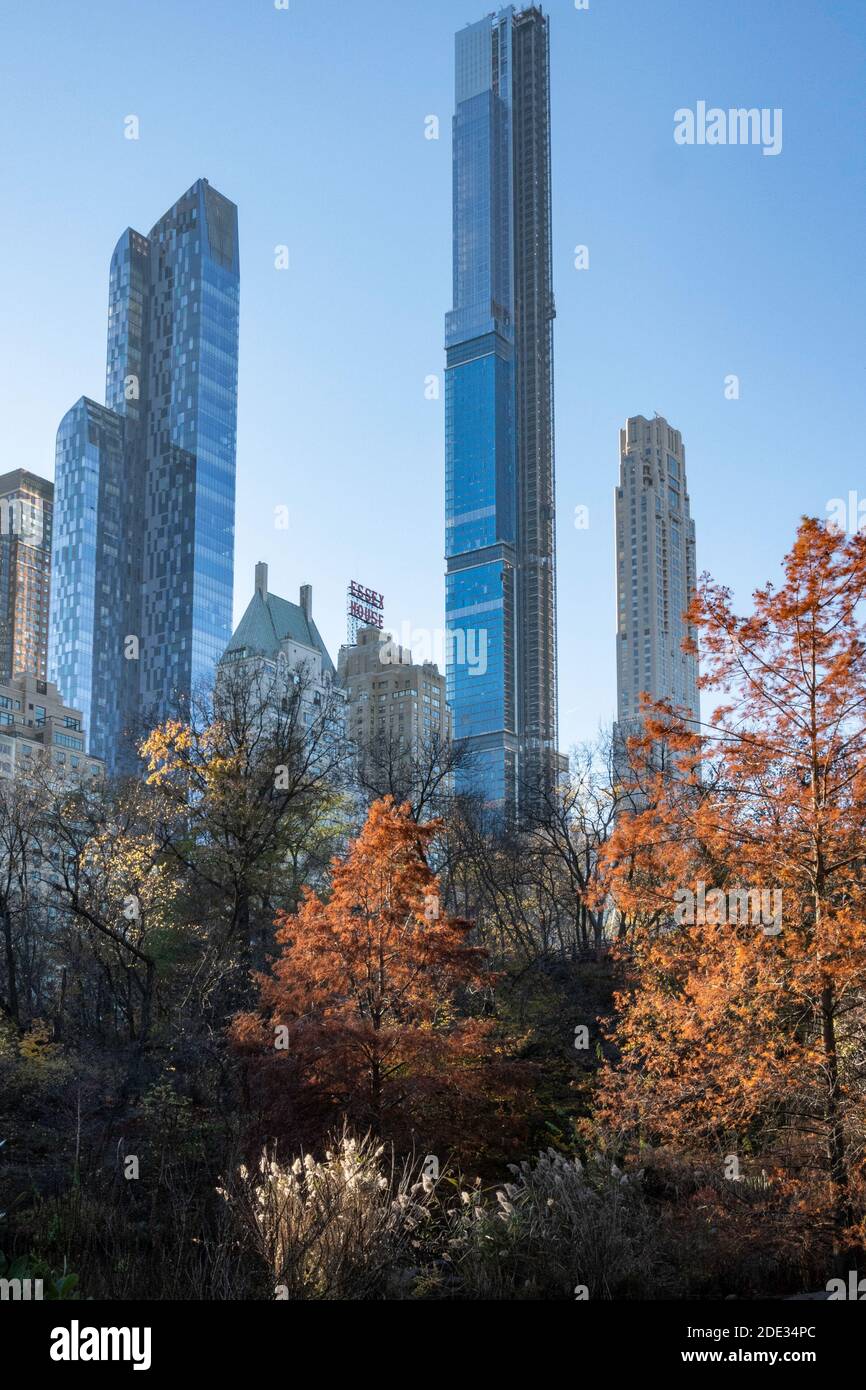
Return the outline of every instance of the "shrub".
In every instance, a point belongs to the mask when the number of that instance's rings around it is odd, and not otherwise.
[[[510,1166],[514,1180],[496,1189],[492,1203],[478,1190],[461,1192],[461,1210],[452,1222],[451,1253],[456,1268],[460,1297],[476,1299],[576,1298],[578,1286],[585,1288],[590,1299],[651,1295],[650,1214],[642,1188],[641,1174],[626,1175],[599,1155],[585,1164],[549,1149],[534,1161]]]
[[[408,1165],[400,1172],[386,1169],[384,1146],[377,1146],[369,1136],[359,1141],[345,1132],[321,1161],[306,1153],[287,1166],[279,1163],[274,1153],[264,1152],[255,1172],[243,1166],[222,1191],[252,1236],[260,1256],[272,1272],[278,1297],[292,1299],[356,1300],[387,1296],[405,1281],[419,1244],[419,1234],[429,1222],[433,1183],[411,1183]]]

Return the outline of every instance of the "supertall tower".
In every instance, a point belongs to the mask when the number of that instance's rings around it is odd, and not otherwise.
[[[617,634],[618,731],[622,741],[640,726],[640,694],[645,691],[655,700],[667,699],[699,720],[698,666],[696,657],[682,652],[683,640],[695,635],[683,617],[696,588],[695,526],[691,518],[682,435],[660,416],[650,420],[640,416],[630,418],[620,433],[620,481],[615,495],[618,611]]]
[[[446,318],[446,618],[450,637],[447,676],[455,739],[466,742],[473,758],[460,779],[464,789],[480,789],[487,801],[508,808],[528,806],[539,787],[550,788],[558,772],[552,324],[549,49],[548,19],[536,5],[519,12],[510,6],[460,31],[456,37],[456,112],[453,124],[453,308]],[[486,663],[466,660],[486,649]]]
[[[66,415],[58,430],[49,668],[66,701],[83,711],[94,754],[105,759],[109,771],[134,765],[133,739],[209,680],[231,637],[233,576],[239,285],[237,208],[202,178],[144,235],[128,228],[116,246],[110,269],[106,406],[82,398]]]

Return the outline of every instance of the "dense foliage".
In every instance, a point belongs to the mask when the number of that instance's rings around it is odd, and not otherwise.
[[[861,1259],[866,1227],[866,901],[866,654],[863,607],[866,539],[803,521],[779,586],[759,590],[749,617],[738,616],[726,591],[706,580],[693,608],[705,686],[720,700],[707,727],[666,706],[646,707],[644,733],[624,748],[612,734],[575,753],[557,793],[531,796],[532,815],[518,830],[452,789],[461,749],[344,746],[333,710],[313,700],[303,678],[277,694],[266,671],[238,668],[143,740],[141,778],[111,785],[73,785],[37,769],[30,781],[0,781],[0,1266],[46,1279],[55,1298],[579,1298],[781,1293],[816,1286]]]

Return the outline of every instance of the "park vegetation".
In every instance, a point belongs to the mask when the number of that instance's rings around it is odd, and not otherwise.
[[[710,716],[704,725],[669,704],[651,704],[627,745],[614,730],[577,749],[557,790],[534,789],[519,826],[453,789],[465,752],[439,745],[346,747],[328,701],[315,703],[303,675],[276,699],[266,670],[235,669],[140,740],[141,776],[78,786],[44,769],[0,785],[0,1266],[43,1278],[54,1297],[108,1299],[579,1299],[786,1295],[816,1288],[866,1261],[866,539],[805,518],[775,584],[760,589],[743,616],[727,590],[705,577],[690,609]]]

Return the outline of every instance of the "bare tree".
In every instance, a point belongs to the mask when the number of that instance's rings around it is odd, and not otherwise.
[[[353,780],[364,807],[387,795],[392,796],[397,805],[409,803],[414,819],[419,822],[446,816],[454,804],[456,774],[471,769],[471,755],[465,743],[452,741],[435,732],[419,737],[411,744],[402,736],[392,731],[386,731],[361,744],[353,744]]]
[[[38,784],[22,778],[16,780],[3,778],[0,782],[0,936],[2,940],[3,975],[0,984],[0,1010],[20,1032],[40,1010],[47,943],[44,932],[45,909],[40,870],[41,821],[44,808],[44,799]]]

